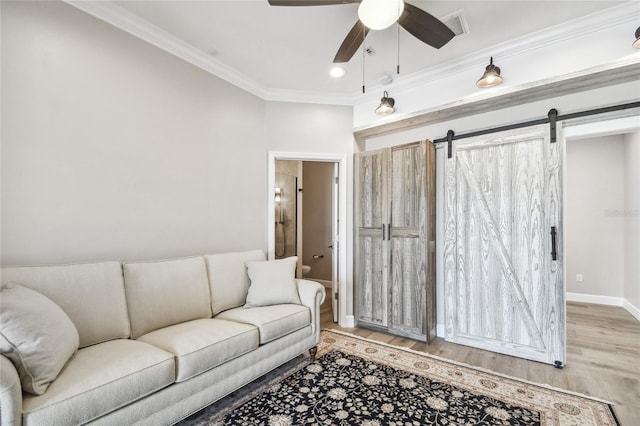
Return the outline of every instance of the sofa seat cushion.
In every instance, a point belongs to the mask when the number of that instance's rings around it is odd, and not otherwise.
[[[158,347],[175,355],[176,361],[176,381],[181,382],[206,371],[223,363],[253,350],[259,346],[259,336],[258,329],[254,326],[247,324],[219,319],[201,319],[183,323],[157,330],[142,336],[138,340]]]
[[[311,324],[311,315],[310,310],[306,306],[293,304],[276,305],[248,308],[236,308],[225,311],[216,316],[215,318],[229,320],[253,325],[258,328],[260,336],[260,344],[264,344],[277,339]]]
[[[126,339],[118,339],[80,349],[70,360],[44,394],[37,396],[25,395],[23,402],[23,424],[27,426],[33,424],[61,425],[66,424],[82,424],[119,408],[169,385],[175,381],[175,364],[173,354],[145,343]]]

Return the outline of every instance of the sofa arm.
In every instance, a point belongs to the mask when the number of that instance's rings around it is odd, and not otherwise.
[[[22,419],[22,392],[20,379],[17,371],[12,362],[4,356],[0,355],[0,425],[5,426],[20,426]]]
[[[326,294],[324,286],[314,281],[300,279],[296,279],[296,281],[300,298],[302,304],[310,308],[312,319],[312,332],[319,336],[320,326],[320,305],[325,301]]]

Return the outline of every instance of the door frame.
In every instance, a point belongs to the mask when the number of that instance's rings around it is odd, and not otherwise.
[[[308,161],[333,163],[338,165],[340,179],[338,185],[338,208],[339,232],[338,243],[338,259],[333,260],[338,262],[339,273],[338,290],[339,296],[338,324],[343,327],[350,327],[347,312],[347,210],[347,156],[342,154],[307,153],[268,151],[268,181],[267,248],[268,259],[275,259],[275,230],[272,225],[275,221],[275,201],[272,195],[275,190],[275,182],[276,160]]]

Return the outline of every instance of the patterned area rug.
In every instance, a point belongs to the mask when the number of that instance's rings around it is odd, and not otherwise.
[[[226,398],[181,422],[180,426],[221,425],[360,425],[367,426],[390,425],[523,425],[612,426],[619,425],[610,407],[606,402],[492,373],[417,352],[391,346],[339,332],[322,331],[317,361],[311,363],[307,358],[299,357]]]

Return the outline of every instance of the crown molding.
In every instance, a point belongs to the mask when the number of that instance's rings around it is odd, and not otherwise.
[[[354,93],[346,94],[269,88],[244,74],[238,70],[223,63],[215,58],[110,1],[62,0],[70,5],[108,23],[192,64],[256,96],[268,101],[311,103],[353,106],[378,97],[377,93],[383,89],[403,90],[446,77],[450,77],[452,73],[462,72],[484,64],[489,56],[504,58],[521,54],[578,37],[593,32],[629,22],[636,22],[640,16],[640,9],[635,1],[629,2],[515,39],[502,43],[472,54],[395,79],[391,86],[378,85],[369,89],[367,94]]]
[[[208,54],[198,49],[169,33],[110,1],[62,0],[70,5],[110,24],[126,32],[192,64],[254,95],[264,99],[268,93],[265,87],[237,70],[225,64]]]
[[[306,103],[330,105],[352,106],[356,104],[358,97],[353,95],[334,93],[329,93],[313,91],[303,91],[280,89],[267,89],[264,99],[268,101]]]

